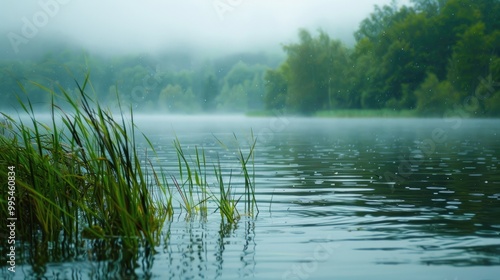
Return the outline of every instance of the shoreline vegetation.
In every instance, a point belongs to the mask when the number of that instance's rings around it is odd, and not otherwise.
[[[318,118],[426,118],[426,116],[420,115],[417,111],[413,110],[400,110],[378,109],[344,109],[338,110],[319,111],[309,116],[288,114],[284,113],[283,116],[294,116]],[[251,117],[272,117],[277,114],[273,111],[254,111],[246,114],[246,116]]]
[[[496,0],[411,0],[409,5],[398,5],[396,1],[384,6],[375,6],[371,14],[362,20],[354,33],[355,41],[353,45],[349,45],[321,29],[317,30],[298,29],[296,41],[284,42],[281,55],[258,52],[231,53],[221,57],[202,58],[190,53],[166,53],[154,56],[146,53],[126,56],[103,56],[96,53],[82,52],[76,47],[69,47],[33,58],[0,61],[0,88],[3,111],[17,107],[19,83],[24,86],[33,105],[47,110],[51,96],[26,81],[35,81],[44,85],[47,81],[55,81],[69,92],[78,92],[71,78],[92,72],[92,89],[99,93],[94,100],[111,108],[117,108],[116,92],[120,92],[121,104],[133,106],[135,113],[160,112],[167,114],[195,114],[234,113],[254,115],[262,111],[283,110],[292,115],[346,117],[390,116],[440,117],[450,111],[464,118],[462,111],[466,111],[467,117],[500,117],[500,19],[500,2]]]
[[[372,109],[367,109],[363,110],[355,109],[347,109],[343,110],[320,111],[315,113],[314,116],[324,118],[412,118],[419,117],[418,111],[413,110],[401,110],[379,109],[380,110]]]
[[[382,118],[380,119],[389,118],[415,118],[419,119],[434,118],[448,118],[452,117],[469,118],[480,118],[485,119],[489,118],[494,119],[499,118],[499,116],[487,116],[475,114],[475,111],[468,111],[466,107],[461,110],[444,112],[441,114],[431,114],[425,115],[416,110],[401,110],[379,109],[348,109],[330,110],[318,111],[311,115],[291,114],[284,113],[280,111],[280,115],[284,116],[297,117],[326,118]],[[245,114],[245,116],[252,117],[272,117],[276,116],[276,111],[266,110],[260,111],[252,111]]]
[[[298,41],[282,46],[287,58],[280,66],[266,72],[266,92],[265,99],[266,109],[280,109],[310,116],[386,116],[388,111],[401,112],[402,117],[414,109],[416,116],[439,117],[452,111],[456,116],[465,111],[469,117],[500,117],[500,52],[498,48],[500,41],[500,22],[495,14],[500,13],[500,2],[489,0],[453,0],[441,1],[411,0],[412,6],[398,6],[394,0],[390,5],[376,6],[373,12],[359,24],[359,28],[354,34],[356,41],[354,47],[347,46],[340,40],[333,38],[320,28],[316,34],[302,28],[298,33]]]
[[[16,218],[16,246],[20,246],[21,242],[64,242],[76,244],[83,239],[102,240],[120,239],[124,248],[135,249],[144,242],[152,246],[158,243],[165,221],[172,219],[175,212],[180,210],[187,218],[196,216],[207,217],[209,209],[220,212],[222,224],[236,224],[242,215],[254,217],[258,213],[253,168],[253,159],[256,140],[252,135],[249,148],[237,146],[234,161],[239,167],[228,173],[219,161],[207,162],[203,148],[195,148],[195,154],[186,153],[179,139],[175,140],[172,148],[176,151],[177,159],[169,159],[178,163],[176,175],[166,172],[156,165],[158,160],[154,148],[146,136],[138,132],[134,122],[134,114],[131,108],[127,115],[121,107],[119,115],[114,115],[89,97],[86,91],[90,85],[88,75],[81,85],[76,83],[80,93],[75,97],[60,87],[57,92],[42,85],[34,84],[52,95],[51,118],[47,124],[36,120],[32,103],[28,100],[19,104],[29,117],[28,121],[1,113],[4,119],[0,123],[0,177],[2,182],[7,182],[7,178],[12,177],[11,169],[15,170],[15,188],[11,190],[14,201],[7,200],[9,189],[1,188],[1,216]],[[58,92],[69,106],[63,108],[53,101]],[[6,228],[2,228],[0,234],[7,236]],[[240,185],[233,183],[237,179],[244,182]],[[234,140],[239,143],[235,134]]]

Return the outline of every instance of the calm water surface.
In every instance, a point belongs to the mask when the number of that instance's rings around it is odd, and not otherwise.
[[[231,169],[232,162],[237,168],[235,154],[224,150],[214,137],[231,146],[234,141],[233,131],[242,147],[246,147],[252,129],[258,140],[255,157],[257,196],[260,212],[256,218],[244,217],[234,226],[222,225],[218,213],[188,218],[178,210],[174,219],[165,225],[163,241],[154,254],[142,250],[128,274],[128,278],[181,279],[236,279],[240,278],[269,279],[500,279],[500,120],[382,119],[317,119],[280,117],[266,118],[249,118],[237,116],[221,117],[138,117],[138,127],[148,136],[158,150],[162,167],[174,174],[177,163],[172,143],[176,134],[188,153],[194,153],[194,146],[203,147],[209,159],[219,159]],[[48,262],[40,274],[52,279],[120,278],[120,256],[109,255],[111,260],[98,260],[86,258]],[[24,264],[19,279],[32,273],[33,267]],[[240,184],[236,175],[233,184]]]

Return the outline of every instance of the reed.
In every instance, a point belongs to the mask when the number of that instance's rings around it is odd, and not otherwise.
[[[245,150],[239,146],[239,141],[234,133],[233,135],[237,145],[236,159],[240,162],[237,168],[232,164],[232,168],[222,165],[218,156],[216,162],[212,164],[212,169],[207,168],[207,162],[204,150],[195,146],[193,155],[187,154],[182,147],[181,142],[177,138],[172,142],[177,154],[177,164],[179,173],[177,177],[171,175],[171,181],[179,194],[181,208],[185,210],[189,216],[199,213],[203,216],[207,216],[208,206],[210,202],[215,203],[216,211],[220,212],[221,218],[224,223],[235,223],[239,220],[241,215],[238,209],[238,204],[242,199],[245,201],[244,210],[245,215],[252,216],[258,213],[258,209],[255,194],[254,152],[256,144],[256,140],[252,132],[249,148]],[[238,184],[234,184],[232,180],[236,176],[244,182],[242,186]],[[231,149],[226,146],[222,141],[215,137],[221,146],[231,153]],[[215,182],[210,183],[207,178],[214,178]],[[229,176],[225,171],[229,168]],[[237,171],[233,176],[233,171]]]
[[[157,156],[153,146],[145,135],[137,131],[132,110],[125,114],[125,110],[119,105],[118,117],[94,101],[87,92],[89,81],[88,75],[81,84],[77,82],[78,91],[76,98],[60,86],[54,90],[35,84],[52,95],[49,123],[43,123],[38,120],[30,100],[20,103],[24,115],[28,116],[27,121],[21,117],[17,119],[2,113],[4,119],[0,123],[0,182],[7,182],[8,166],[16,166],[15,210],[17,238],[30,241],[34,238],[50,241],[78,242],[78,238],[120,238],[126,248],[137,248],[139,240],[144,240],[151,245],[157,243],[165,221],[174,215],[173,196],[174,189],[179,193],[181,208],[189,215],[199,214],[206,218],[210,202],[214,203],[224,222],[235,223],[240,219],[239,202],[245,201],[244,211],[246,215],[253,215],[258,212],[255,193],[254,155],[256,140],[253,136],[248,149],[242,149],[239,145],[237,153],[238,168],[232,169],[227,177],[223,171],[227,169],[218,159],[210,168],[204,150],[195,146],[194,154],[187,154],[178,138],[174,140],[173,147],[177,153],[178,173],[174,177],[152,163]],[[7,188],[1,188],[0,213],[2,217],[10,216],[7,205]],[[56,95],[68,105],[63,108],[55,102]],[[232,183],[234,177],[244,180],[243,185]],[[0,230],[0,234],[6,235],[5,227]]]
[[[52,97],[51,121],[49,125],[37,121],[31,102],[21,103],[21,107],[31,120],[28,126],[20,118],[18,122],[4,114],[5,120],[0,137],[0,175],[5,178],[8,165],[16,166],[17,173],[16,210],[15,214],[19,221],[17,229],[21,232],[21,236],[32,236],[40,232],[46,240],[56,240],[63,232],[63,238],[73,240],[84,228],[86,235],[120,237],[131,246],[136,246],[138,236],[152,243],[156,240],[166,218],[172,214],[171,200],[161,200],[152,192],[153,188],[159,188],[162,193],[168,196],[168,191],[152,167],[148,168],[141,166],[141,160],[147,157],[147,150],[155,151],[149,142],[142,157],[137,148],[135,124],[132,111],[130,111],[130,124],[126,123],[123,111],[120,106],[120,121],[115,120],[112,113],[100,107],[85,92],[88,81],[88,75],[83,84],[78,84],[79,96],[78,101],[62,88],[58,88],[71,108],[71,113],[56,105]],[[55,92],[39,85],[37,86],[48,91],[55,97]],[[2,206],[3,214],[7,214]]]
[[[241,195],[238,199],[235,195],[234,190],[231,184],[232,175],[232,171],[230,171],[229,182],[225,183],[222,173],[222,169],[219,161],[217,166],[214,167],[214,172],[217,179],[218,186],[219,196],[214,196],[217,204],[217,208],[220,212],[222,221],[226,221],[229,223],[234,223],[239,220],[240,216],[239,212],[237,209],[237,205],[241,197]]]
[[[238,160],[241,165],[241,170],[242,170],[245,183],[244,186],[244,193],[246,197],[245,204],[245,212],[253,217],[254,214],[259,212],[255,195],[255,177],[254,152],[257,140],[254,136],[253,131],[251,131],[251,139],[248,153],[249,154],[245,155],[242,148],[238,145]],[[237,144],[239,142],[235,134],[233,134]],[[249,164],[251,164],[251,172],[249,169]]]
[[[240,165],[240,174],[243,178],[244,182],[242,196],[244,197],[245,207],[244,206],[245,215],[253,216],[259,213],[259,211],[255,195],[255,170],[254,159],[257,140],[252,131],[248,142],[249,146],[246,150],[241,147],[240,142],[236,135],[233,132],[234,143],[235,141],[237,150],[236,155],[238,161]],[[221,201],[235,199],[230,197],[230,184],[226,188],[228,191],[221,193]],[[226,150],[231,150],[224,142],[216,138],[217,142]],[[222,177],[218,176],[219,185],[220,185]],[[219,166],[219,174],[221,174],[220,164]],[[237,202],[242,198],[240,197]]]
[[[190,215],[195,213],[199,213],[206,217],[208,209],[207,202],[211,198],[208,194],[208,188],[206,162],[205,154],[203,148],[201,151],[195,146],[195,152],[194,159],[185,153],[178,138],[176,138],[173,143],[177,155],[179,175],[181,181],[180,185],[175,177],[171,176],[172,181],[181,197],[182,201],[181,207]]]

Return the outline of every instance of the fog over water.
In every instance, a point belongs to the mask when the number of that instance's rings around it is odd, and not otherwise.
[[[494,43],[500,40],[500,0],[283,0],[0,0],[0,184],[0,215],[8,225],[0,229],[0,279],[378,279],[500,279],[500,177],[500,50]],[[440,2],[445,6],[418,6]],[[415,2],[415,9],[403,7]]]
[[[111,0],[106,1],[56,0],[22,1],[2,0],[0,35],[0,58],[16,59],[34,52],[43,52],[43,48],[52,47],[51,43],[60,46],[62,42],[80,47],[91,52],[101,52],[109,54],[170,52],[179,50],[205,55],[223,55],[233,52],[259,51],[276,52],[281,51],[281,45],[295,41],[298,28],[306,28],[310,30],[323,29],[334,38],[342,39],[346,44],[354,44],[353,34],[362,19],[366,18],[376,5],[390,4],[390,0],[331,1],[327,0],[304,1],[294,0],[282,1],[246,0],[210,0],[162,1],[158,0],[140,1],[127,0],[123,1]],[[399,1],[398,5],[409,4],[409,0]]]

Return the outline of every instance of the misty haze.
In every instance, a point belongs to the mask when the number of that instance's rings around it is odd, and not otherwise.
[[[1,279],[53,278],[58,279],[359,279],[497,279],[500,269],[500,160],[500,0],[454,0],[266,1],[262,0],[110,1],[49,0],[23,1],[0,0],[0,176],[0,214],[5,225],[0,231]]]

